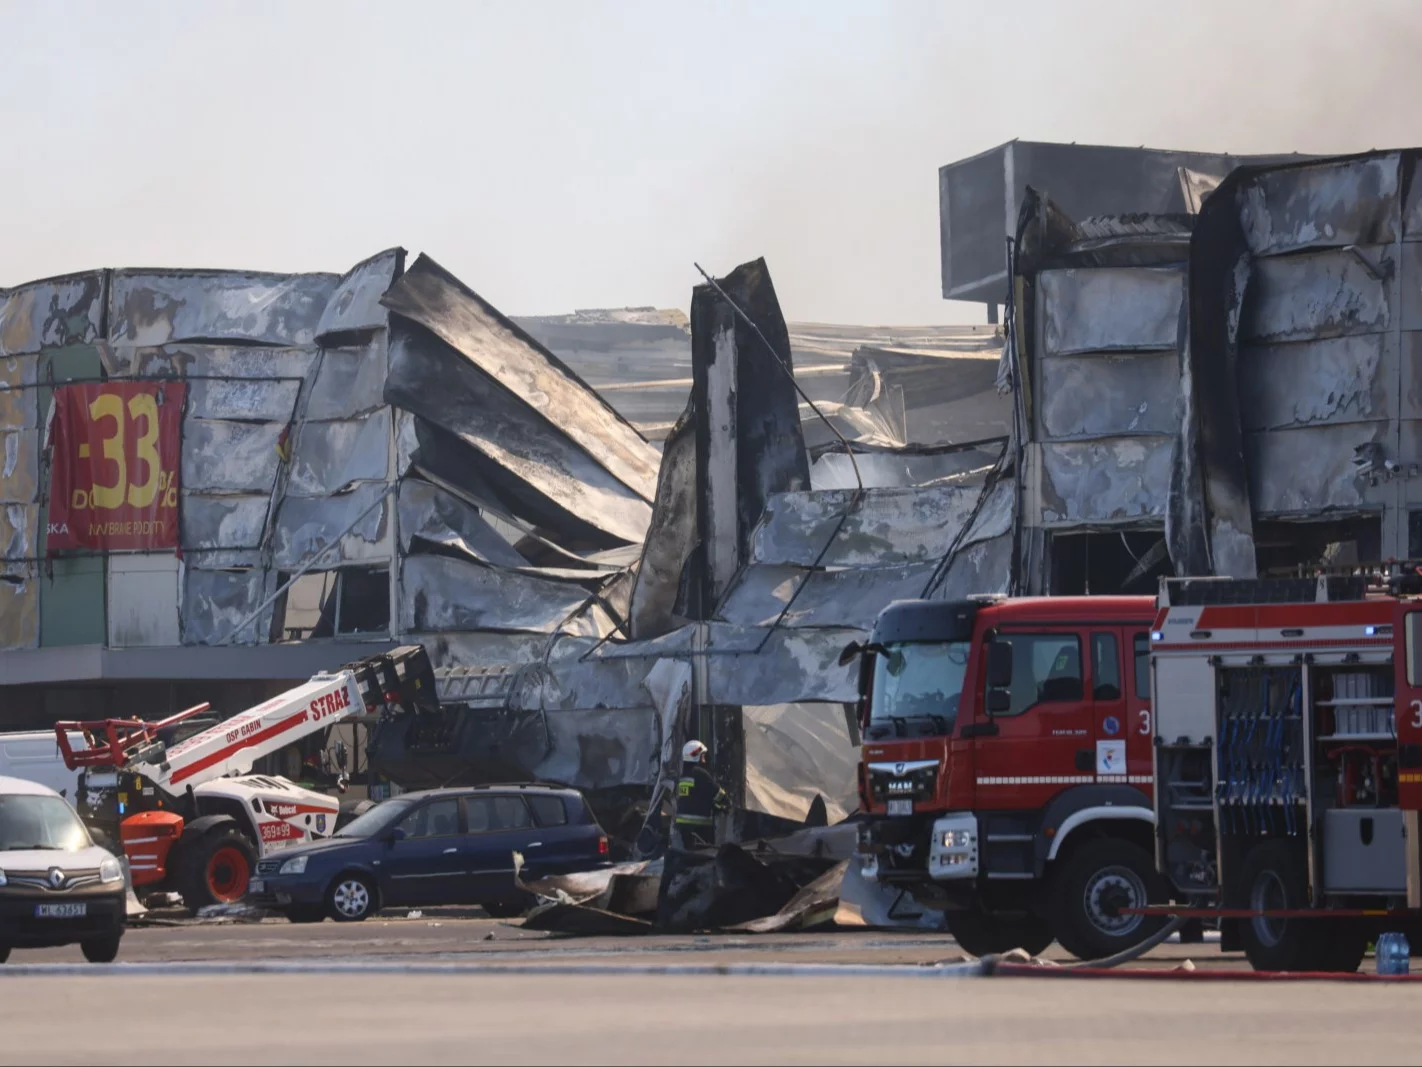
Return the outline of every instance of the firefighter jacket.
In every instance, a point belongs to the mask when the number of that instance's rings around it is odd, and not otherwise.
[[[675,822],[680,825],[695,826],[713,826],[713,813],[726,809],[729,805],[728,797],[705,767],[694,763],[686,763],[677,785]]]

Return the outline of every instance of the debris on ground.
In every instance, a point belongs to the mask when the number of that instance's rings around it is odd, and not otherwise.
[[[238,902],[214,904],[200,908],[195,915],[198,920],[212,922],[260,922],[268,915],[264,909],[239,901]]]

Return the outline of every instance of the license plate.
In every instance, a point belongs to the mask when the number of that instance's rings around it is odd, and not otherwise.
[[[254,878],[249,881],[248,893],[253,894],[262,894],[265,890],[265,884],[264,880]]]
[[[44,918],[72,918],[85,916],[87,912],[87,903],[56,903],[54,904],[40,904],[36,906],[36,916]]]
[[[889,799],[887,802],[887,814],[890,816],[904,816],[913,814],[913,801],[910,799]]]

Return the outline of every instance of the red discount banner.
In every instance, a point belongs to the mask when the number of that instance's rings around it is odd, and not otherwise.
[[[56,386],[52,429],[53,457],[47,541],[47,551],[71,549],[116,550],[175,549],[178,545],[178,499],[181,419],[186,386],[178,382],[113,381],[101,383]]]

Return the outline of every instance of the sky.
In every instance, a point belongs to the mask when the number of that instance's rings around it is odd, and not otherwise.
[[[984,322],[985,308],[940,299],[937,168],[1014,138],[1229,152],[1344,152],[1422,144],[1422,4],[1415,0],[1025,0],[610,2],[431,0],[123,0],[0,0],[0,126],[7,165],[0,167],[0,286],[107,265],[340,271],[393,244],[430,255],[509,314],[551,314],[592,307],[688,307],[697,261],[716,274],[764,255],[788,320],[882,325]]]

